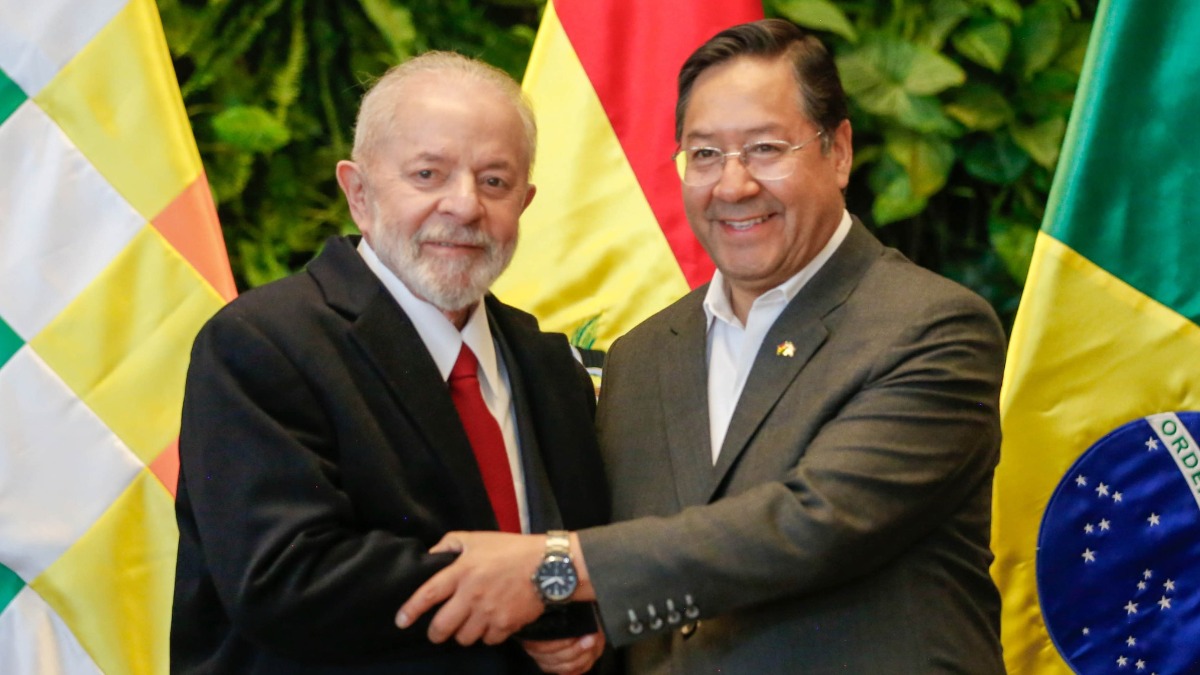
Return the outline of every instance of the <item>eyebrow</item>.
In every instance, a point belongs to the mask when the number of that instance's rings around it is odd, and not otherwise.
[[[783,126],[776,123],[773,123],[748,129],[741,130],[737,130],[737,133],[752,137],[770,134],[778,134],[783,132]],[[711,143],[713,139],[719,132],[695,131],[687,134],[682,140],[688,143]]]

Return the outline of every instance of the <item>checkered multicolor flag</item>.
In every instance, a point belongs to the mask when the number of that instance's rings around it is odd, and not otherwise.
[[[165,673],[176,540],[173,500],[178,465],[176,443],[188,350],[198,327],[235,293],[214,208],[175,79],[154,0],[0,0],[0,673]]]

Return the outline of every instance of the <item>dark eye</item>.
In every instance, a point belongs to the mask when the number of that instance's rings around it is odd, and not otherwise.
[[[746,145],[745,153],[750,157],[767,159],[776,157],[782,155],[786,147],[784,143],[770,142],[759,142]]]
[[[498,177],[491,176],[493,177],[486,177],[484,180],[485,185],[489,187],[500,189],[507,187],[506,181]]]
[[[433,180],[437,176],[436,172],[432,169],[422,169],[415,172],[415,177],[420,180],[425,181],[429,181]]]
[[[709,165],[720,161],[724,154],[716,148],[709,147],[689,148],[688,155],[688,162],[692,164],[701,165]]]

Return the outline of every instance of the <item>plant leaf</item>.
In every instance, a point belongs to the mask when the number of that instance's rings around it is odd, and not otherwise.
[[[1024,21],[1014,29],[1014,42],[1013,59],[1023,79],[1027,80],[1048,66],[1055,58],[1058,53],[1063,32],[1063,8],[1060,0],[1042,0],[1025,9]]]
[[[977,82],[971,82],[956,91],[944,108],[947,114],[971,130],[991,131],[999,128],[1014,118],[1014,112],[1007,99],[991,86]]]
[[[872,205],[872,217],[877,225],[882,226],[911,217],[919,213],[925,208],[927,201],[914,195],[908,173],[902,166],[889,156],[885,156],[883,160],[875,165],[868,176],[868,182],[876,196]]]
[[[887,153],[905,169],[909,178],[910,192],[914,198],[925,199],[939,191],[945,184],[956,157],[955,148],[946,140],[935,136],[906,133],[890,134],[886,141]]]
[[[993,248],[1002,261],[1007,271],[1018,284],[1022,284],[1027,277],[1038,230],[1030,225],[999,216],[992,216],[988,222],[989,240]]]
[[[782,16],[799,25],[810,29],[834,33],[853,43],[858,41],[858,35],[853,26],[841,9],[828,0],[781,0],[775,4],[775,8]]]
[[[1004,19],[1013,24],[1019,24],[1022,20],[1023,16],[1021,7],[1016,0],[977,0],[990,9],[993,15],[999,18]]]
[[[1052,169],[1056,163],[1065,132],[1066,124],[1066,117],[1053,117],[1028,126],[1016,125],[1011,130],[1014,141],[1040,165],[1048,169]]]
[[[402,61],[413,55],[416,33],[411,14],[408,8],[386,0],[358,0],[365,14],[387,42],[396,58]]]
[[[962,158],[964,167],[969,174],[986,182],[1003,185],[1012,183],[1027,169],[1031,161],[1029,155],[1015,143],[1008,133],[1001,132],[974,139],[963,151]]]
[[[913,44],[897,37],[877,34],[865,40],[860,47],[836,59],[846,93],[868,112],[900,118],[913,104],[909,95],[932,95],[965,81],[965,73],[956,63],[933,50]]]
[[[290,132],[286,126],[263,108],[256,106],[232,106],[213,117],[212,123],[217,139],[239,150],[252,153],[267,153],[278,149],[290,141]]]
[[[991,17],[975,17],[951,36],[951,41],[955,48],[966,58],[995,72],[999,72],[1008,56],[1012,40],[1011,30],[1007,23]]]
[[[917,42],[928,48],[940,51],[951,32],[965,19],[971,14],[970,6],[963,0],[933,0],[928,7],[924,15],[927,22],[920,26]]]
[[[909,105],[903,106],[897,119],[902,126],[910,130],[949,137],[957,137],[962,135],[964,128],[948,117],[941,103],[935,96],[909,96]]]

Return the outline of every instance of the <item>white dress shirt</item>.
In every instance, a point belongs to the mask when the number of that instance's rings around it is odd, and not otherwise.
[[[780,285],[765,292],[753,301],[744,325],[733,312],[728,284],[719,270],[715,272],[703,303],[707,319],[708,398],[712,460],[715,465],[735,409],[756,356],[767,333],[787,305],[827,261],[845,238],[852,223],[849,213],[844,210],[841,222],[822,250],[802,269]]]
[[[491,334],[486,310],[481,302],[472,310],[461,332],[434,305],[417,297],[379,258],[364,238],[360,242],[358,250],[363,259],[411,320],[444,380],[448,379],[463,344],[467,344],[478,359],[478,374],[483,399],[500,426],[507,452],[510,469],[513,479],[522,531],[528,533],[528,507],[516,420],[508,372],[503,360],[498,357],[496,346]]]

